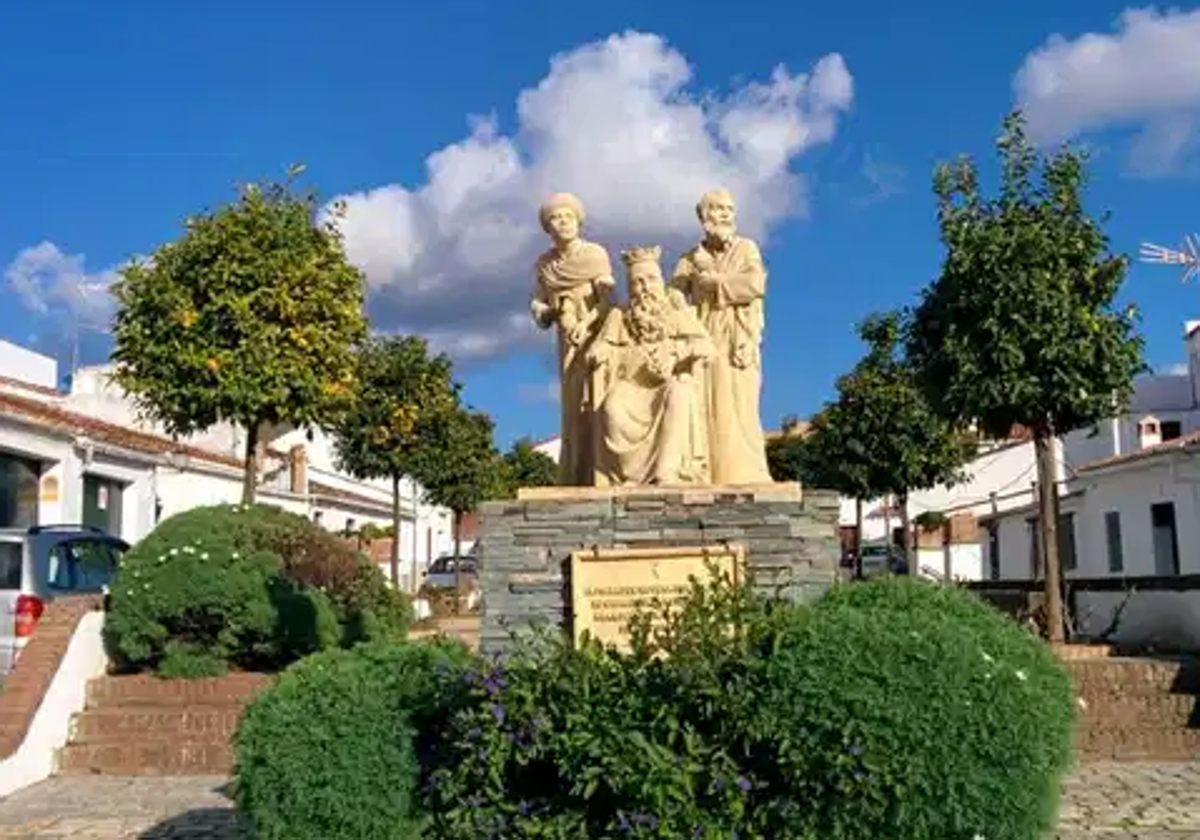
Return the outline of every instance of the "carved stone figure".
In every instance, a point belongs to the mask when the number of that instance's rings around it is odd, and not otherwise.
[[[717,484],[750,484],[770,482],[760,415],[761,379],[761,343],[764,326],[763,304],[767,274],[757,243],[736,233],[735,201],[728,191],[714,188],[701,198],[696,210],[704,231],[704,239],[681,258],[672,275],[672,285],[684,293],[695,309],[716,347],[716,356],[705,372],[707,399],[712,483]]]
[[[594,403],[586,352],[610,307],[614,282],[609,255],[603,247],[580,238],[585,212],[581,201],[572,194],[562,193],[552,196],[543,203],[539,213],[540,224],[553,241],[553,247],[538,259],[535,267],[536,279],[530,314],[542,330],[557,324],[561,395],[561,450],[559,462],[559,484],[585,487],[603,482],[603,476],[597,476],[599,445],[595,432]]]
[[[597,372],[597,407],[610,484],[683,484],[709,481],[706,403],[699,372],[714,353],[711,339],[680,292],[666,287],[660,264],[659,247],[631,249],[621,255],[628,268],[630,302],[627,309],[612,308],[588,355]]]

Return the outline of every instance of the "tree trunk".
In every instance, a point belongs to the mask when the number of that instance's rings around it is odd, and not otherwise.
[[[256,500],[258,469],[258,446],[259,426],[257,421],[252,421],[246,425],[246,438],[242,495],[242,503],[247,505],[254,504]]]
[[[915,564],[915,557],[916,553],[913,549],[913,544],[908,504],[908,492],[897,494],[897,503],[900,508],[900,516],[902,532],[901,547],[907,574],[912,575],[916,573]]]
[[[855,526],[853,546],[854,556],[854,579],[862,579],[862,558],[863,526],[863,503],[861,499],[855,499]]]
[[[947,520],[940,529],[943,557],[943,573],[944,583],[949,584],[953,583],[953,559],[951,537],[951,523]]]
[[[412,515],[412,537],[411,542],[412,554],[411,589],[414,594],[418,592],[420,587],[418,571],[419,533],[418,529],[420,504],[416,481],[410,478]],[[399,533],[396,538],[399,539]]]
[[[1051,430],[1037,430],[1034,434],[1038,487],[1039,539],[1042,554],[1045,578],[1045,597],[1048,640],[1052,643],[1063,643],[1065,635],[1064,630],[1063,598],[1061,569],[1057,535],[1057,487],[1054,448],[1055,439]]]
[[[392,535],[390,557],[390,568],[392,581],[395,588],[399,591],[400,585],[400,550],[401,528],[400,493],[400,476],[392,476],[392,508],[391,515]]]
[[[461,561],[461,532],[463,516],[463,512],[456,510],[453,513],[455,578],[454,583],[454,602],[456,615],[460,610],[461,588],[462,584]]]

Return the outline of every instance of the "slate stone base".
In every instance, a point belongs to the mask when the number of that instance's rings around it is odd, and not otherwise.
[[[800,488],[795,482],[763,485],[607,488],[548,487],[522,489],[516,499],[482,504],[479,549],[479,581],[483,597],[481,651],[488,654],[511,647],[513,634],[549,624],[570,633],[571,610],[570,553],[580,548],[669,547],[731,544],[744,546],[748,569],[757,588],[805,601],[821,595],[836,579],[840,551],[837,531],[839,502],[836,492]]]

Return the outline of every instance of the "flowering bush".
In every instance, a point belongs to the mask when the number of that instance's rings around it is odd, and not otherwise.
[[[379,571],[348,546],[305,519],[265,505],[202,507],[168,518],[125,555],[113,586],[105,632],[110,654],[124,669],[155,669],[165,676],[199,676],[223,673],[228,667],[272,670],[313,651],[379,637],[403,637],[409,618],[407,601],[387,587]]]
[[[1059,782],[1070,758],[1072,708],[1067,674],[1044,644],[965,592],[900,578],[838,587],[812,608],[776,603],[723,583],[695,589],[683,607],[654,621],[646,614],[633,621],[631,653],[619,653],[590,641],[577,648],[551,636],[524,643],[502,659],[423,660],[411,651],[387,667],[355,666],[353,678],[318,663],[349,662],[354,658],[316,656],[293,669],[309,682],[303,702],[274,701],[270,735],[239,733],[239,765],[273,781],[238,799],[258,826],[273,826],[263,837],[406,838],[473,840],[480,838],[597,838],[863,840],[885,836],[899,840],[1036,840],[1053,821]],[[248,746],[290,739],[294,742],[271,749]]]

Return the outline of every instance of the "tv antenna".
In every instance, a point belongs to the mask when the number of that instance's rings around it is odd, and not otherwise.
[[[1142,243],[1140,253],[1140,261],[1145,263],[1167,265],[1177,265],[1183,267],[1183,275],[1182,279],[1185,283],[1189,280],[1200,275],[1200,235],[1184,236],[1181,251],[1148,243]]]

